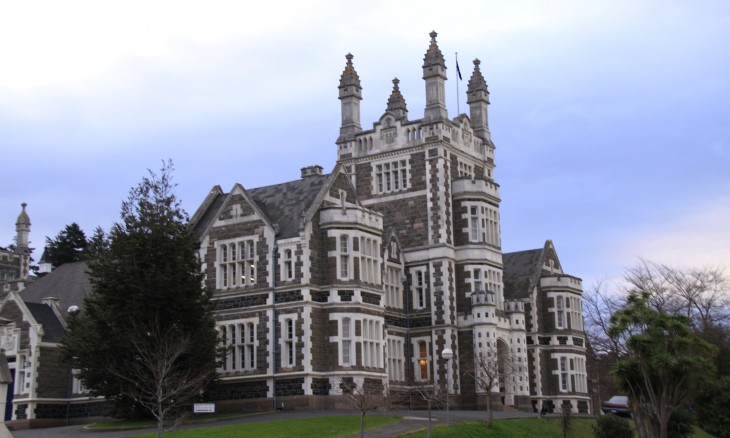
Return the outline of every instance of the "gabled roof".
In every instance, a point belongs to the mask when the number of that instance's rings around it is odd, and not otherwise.
[[[278,237],[283,238],[292,237],[298,234],[301,217],[313,203],[331,175],[314,175],[293,181],[259,188],[249,189],[248,193],[272,224],[278,224]]]
[[[215,220],[216,216],[228,197],[228,194],[224,193],[220,188],[220,186],[215,186],[208,195],[191,220],[193,231],[201,235],[206,232]]]
[[[541,273],[544,248],[507,253],[503,253],[503,269],[504,295],[505,299],[516,299],[529,298],[533,285],[537,284]]]
[[[45,342],[58,342],[66,335],[66,331],[53,310],[49,305],[40,303],[26,302],[26,306],[38,324],[42,325],[43,331],[43,335],[42,340]]]
[[[91,292],[91,285],[89,277],[87,273],[88,267],[85,262],[73,262],[63,264],[50,273],[38,279],[26,288],[21,291],[19,295],[25,303],[42,303],[45,298],[54,297],[58,299],[59,304],[61,311],[66,311],[71,305],[82,306],[83,298]]]

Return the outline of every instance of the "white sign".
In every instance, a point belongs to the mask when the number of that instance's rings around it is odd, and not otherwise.
[[[196,413],[215,413],[215,404],[213,403],[194,403],[193,408],[193,412]]]

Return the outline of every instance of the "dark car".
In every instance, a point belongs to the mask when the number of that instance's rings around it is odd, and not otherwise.
[[[611,413],[618,416],[628,417],[631,418],[631,411],[629,405],[629,400],[627,396],[613,396],[602,404],[601,411],[605,414]]]

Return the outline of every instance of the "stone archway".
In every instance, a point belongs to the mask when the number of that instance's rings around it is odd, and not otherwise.
[[[497,343],[498,370],[499,374],[499,390],[502,395],[503,404],[513,406],[514,404],[514,394],[512,389],[510,368],[511,370],[510,350],[509,346],[502,338],[498,338]]]

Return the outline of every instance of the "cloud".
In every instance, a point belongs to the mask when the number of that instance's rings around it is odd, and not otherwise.
[[[666,223],[646,224],[642,229],[626,235],[614,250],[619,258],[624,259],[626,263],[639,257],[658,262],[680,266],[718,266],[730,270],[730,233],[727,228],[730,223],[730,196],[721,196],[698,205],[686,204],[683,213],[668,216]]]

